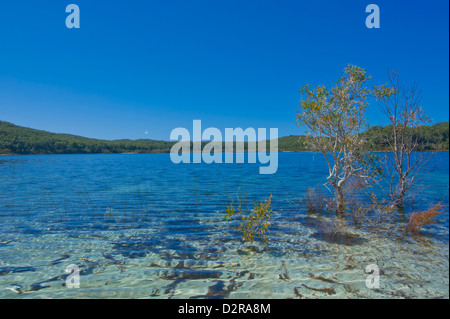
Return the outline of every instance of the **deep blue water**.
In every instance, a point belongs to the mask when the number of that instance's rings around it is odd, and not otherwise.
[[[309,216],[302,201],[309,187],[319,187],[326,182],[327,167],[320,154],[304,153],[280,153],[278,171],[272,175],[259,175],[259,164],[172,164],[168,154],[132,154],[0,156],[0,298],[85,297],[190,298],[226,297],[233,298],[282,298],[295,297],[300,288],[304,297],[381,297],[448,297],[448,207],[449,153],[437,153],[432,164],[433,170],[416,186],[414,199],[409,203],[402,221],[397,214],[388,219],[390,225],[380,233],[369,227],[353,225],[349,219],[345,231],[363,239],[352,244],[323,236],[323,225],[336,222],[332,216]],[[239,202],[250,210],[255,202],[267,199],[271,193],[273,197],[272,206],[274,213],[267,243],[256,243],[253,251],[240,241],[240,234],[232,228],[238,221],[227,221],[223,216],[228,204]],[[434,226],[426,226],[419,238],[402,232],[404,221],[412,211],[427,209],[438,202],[448,205]],[[386,275],[379,291],[365,287],[365,266],[372,263],[378,264]],[[64,288],[65,266],[76,263],[81,269],[81,288],[75,289]],[[333,285],[335,294],[324,293],[307,287],[326,288]],[[313,278],[319,275],[337,281],[335,285]]]

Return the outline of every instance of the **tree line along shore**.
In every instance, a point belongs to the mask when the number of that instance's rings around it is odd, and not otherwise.
[[[144,139],[132,140],[127,139],[119,140],[102,140],[67,134],[55,133],[19,126],[5,121],[0,121],[0,154],[15,154],[20,155],[43,154],[79,154],[122,153],[168,153],[176,142],[168,141]],[[415,133],[420,141],[420,151],[449,151],[449,122],[441,122],[433,125],[425,125],[418,127]],[[360,135],[367,140],[367,152],[386,151],[388,147],[377,137],[381,134],[386,134],[393,128],[389,126],[374,126],[369,128]],[[278,151],[283,152],[305,152],[310,150],[305,142],[306,135],[291,135],[278,138]],[[204,140],[203,144],[209,143]],[[244,148],[247,149],[246,142]]]

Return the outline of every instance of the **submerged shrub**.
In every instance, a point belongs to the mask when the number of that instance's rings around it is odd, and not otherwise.
[[[266,238],[266,233],[270,224],[270,219],[272,214],[272,210],[270,207],[272,198],[271,194],[267,200],[255,204],[253,209],[250,213],[246,214],[244,213],[241,204],[236,209],[231,203],[227,208],[225,216],[228,219],[234,216],[239,216],[241,220],[240,225],[234,228],[242,233],[243,237],[243,241],[252,243],[256,236],[264,241]]]
[[[441,209],[444,206],[439,203],[429,210],[417,212],[412,214],[409,220],[408,225],[408,229],[415,233],[419,232],[421,228],[425,225],[431,224],[435,222],[435,217],[439,215],[443,212]]]
[[[375,193],[371,192],[370,195],[370,211],[372,214],[371,224],[379,224],[383,222],[383,217],[387,215],[391,215],[394,211],[395,209],[395,205],[385,199],[379,199],[376,195]]]
[[[323,192],[318,190],[314,188],[308,188],[303,200],[307,210],[310,213],[323,213],[328,210],[329,210],[330,206],[333,206],[333,203],[329,201],[329,199],[325,196]]]

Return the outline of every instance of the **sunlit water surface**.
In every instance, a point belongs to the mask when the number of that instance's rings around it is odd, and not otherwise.
[[[418,237],[405,232],[405,221],[413,211],[426,209],[439,202],[448,206],[449,153],[438,153],[433,161],[434,170],[417,186],[415,198],[410,202],[404,217],[395,213],[380,225],[370,227],[370,223],[355,226],[350,217],[337,235],[333,232],[337,221],[332,215],[308,214],[302,200],[308,188],[324,184],[327,173],[326,165],[320,155],[309,153],[279,153],[279,171],[273,175],[258,175],[259,164],[173,164],[167,154],[63,155],[31,156],[0,156],[0,298],[449,298],[449,216],[447,207],[434,225],[425,227]],[[258,241],[251,245],[242,243],[241,234],[233,229],[239,221],[223,218],[226,207],[233,201],[251,209],[254,202],[266,199],[273,194],[273,215],[266,243]],[[76,264],[80,270],[80,289],[66,287],[66,266]],[[367,288],[367,265],[376,265],[380,268],[379,288]]]

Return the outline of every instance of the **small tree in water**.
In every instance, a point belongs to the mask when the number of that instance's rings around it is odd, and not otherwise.
[[[234,228],[237,230],[242,232],[243,237],[243,241],[252,243],[256,236],[263,240],[267,239],[266,238],[266,233],[270,225],[270,220],[273,210],[270,208],[272,200],[272,195],[270,195],[268,199],[263,202],[255,203],[253,211],[249,213],[244,213],[241,204],[236,209],[232,204],[228,206],[226,212],[225,216],[228,219],[236,215],[240,217],[241,221],[240,225]]]
[[[333,187],[336,193],[336,210],[339,215],[343,214],[345,201],[344,194],[344,185],[346,181],[355,176],[364,177],[363,152],[364,140],[360,134],[368,127],[365,120],[365,113],[369,98],[375,96],[376,91],[379,97],[389,94],[390,90],[383,86],[371,88],[366,87],[366,82],[371,78],[362,67],[350,65],[345,68],[344,73],[335,86],[329,89],[324,86],[319,86],[313,90],[309,85],[302,88],[301,93],[302,98],[300,102],[301,109],[297,114],[297,126],[307,126],[307,137],[306,142],[313,151],[322,153],[328,166],[329,174],[326,182]]]
[[[379,184],[384,193],[388,195],[394,205],[403,210],[404,204],[405,196],[413,187],[427,172],[426,167],[434,156],[434,152],[419,152],[424,150],[425,142],[421,140],[417,130],[422,126],[431,123],[431,119],[426,116],[421,106],[421,95],[416,83],[410,87],[403,86],[397,73],[392,71],[389,75],[389,83],[391,94],[386,95],[384,91],[377,92],[381,101],[381,110],[386,116],[390,122],[389,129],[386,131],[380,130],[380,136],[377,137],[387,145],[388,152],[379,160],[388,176],[388,185]]]

